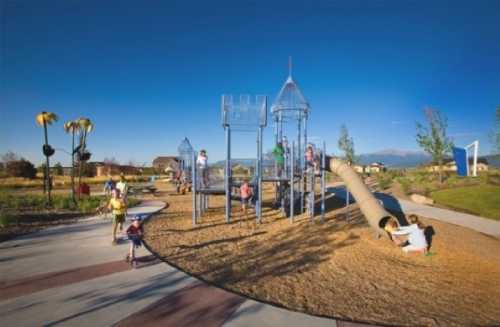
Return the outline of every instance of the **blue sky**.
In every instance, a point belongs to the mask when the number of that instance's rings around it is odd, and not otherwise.
[[[57,148],[70,149],[70,139],[61,129],[64,121],[86,115],[96,123],[95,131],[89,138],[89,147],[97,161],[112,156],[123,162],[150,163],[155,156],[174,154],[183,137],[188,136],[196,148],[206,148],[212,161],[224,157],[224,134],[220,124],[220,96],[224,93],[266,94],[273,100],[287,76],[288,55],[293,56],[293,74],[312,107],[309,125],[310,134],[325,140],[329,152],[339,152],[336,146],[340,124],[345,123],[354,139],[357,154],[389,148],[416,150],[414,122],[423,120],[422,108],[428,105],[440,110],[449,118],[449,133],[458,145],[465,145],[476,139],[480,140],[482,154],[489,153],[488,133],[493,126],[495,107],[500,104],[500,1],[317,1],[309,3],[302,1],[198,1],[45,1],[1,0],[0,91],[0,154],[11,149],[38,164],[42,161],[41,150],[42,130],[35,125],[34,116],[43,108],[56,113],[62,118],[49,132],[50,143]],[[236,135],[234,147],[235,157],[251,157],[255,151],[255,138],[253,134]],[[265,149],[272,145],[272,126],[266,130]],[[59,152],[52,160],[67,163],[69,157]]]

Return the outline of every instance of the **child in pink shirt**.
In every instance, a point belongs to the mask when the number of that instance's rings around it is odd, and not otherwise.
[[[240,188],[240,193],[242,205],[242,211],[245,216],[246,214],[246,209],[250,199],[252,195],[252,192],[247,180],[244,180]]]

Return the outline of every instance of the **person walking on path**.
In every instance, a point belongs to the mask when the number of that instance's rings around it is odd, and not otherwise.
[[[108,210],[112,210],[113,217],[112,230],[112,245],[117,245],[116,231],[118,226],[121,232],[123,228],[123,223],[125,222],[125,218],[127,206],[124,200],[120,197],[120,193],[119,189],[114,189],[112,192],[112,197],[109,202],[108,206]]]
[[[284,166],[284,150],[283,146],[281,142],[278,142],[272,152],[273,153],[276,164],[277,173],[277,177],[281,177]]]
[[[202,183],[203,188],[207,188],[209,183],[208,168],[208,157],[206,151],[207,150],[201,150],[197,158],[197,165],[200,172],[201,179]]]
[[[109,177],[109,179],[105,182],[104,187],[104,192],[106,197],[110,197],[113,189],[115,188],[115,183],[112,178],[113,177]]]
[[[125,203],[127,203],[127,199],[128,191],[129,188],[128,183],[123,173],[120,176],[120,180],[116,185],[116,189],[118,189],[120,193],[120,197],[124,200]]]
[[[135,256],[135,248],[142,246],[143,229],[142,224],[142,220],[140,216],[135,216],[132,220],[132,224],[126,229],[126,233],[130,242],[129,252],[126,257],[126,261],[130,263],[134,268],[138,265]]]

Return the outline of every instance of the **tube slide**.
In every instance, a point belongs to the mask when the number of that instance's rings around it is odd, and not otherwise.
[[[353,169],[353,168],[343,161],[335,158],[326,157],[327,162],[326,169],[338,175],[345,183],[350,192],[354,197],[359,206],[361,211],[366,218],[371,227],[380,235],[386,235],[383,228],[388,219],[392,216],[387,212],[370,191],[359,176]]]

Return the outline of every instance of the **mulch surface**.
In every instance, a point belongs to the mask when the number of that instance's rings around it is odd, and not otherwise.
[[[165,197],[171,207],[147,222],[145,227],[146,243],[164,259],[192,274],[227,289],[300,312],[368,323],[401,326],[485,326],[500,325],[500,240],[457,226],[426,218],[421,220],[433,229],[432,256],[406,255],[386,239],[376,239],[356,206],[350,205],[348,216],[340,201],[329,198],[325,223],[313,222],[301,215],[293,225],[277,211],[268,207],[264,208],[263,224],[257,226],[251,214],[242,218],[237,204],[233,211],[235,218],[231,224],[224,224],[223,197],[213,197],[210,202],[211,207],[195,228],[191,222],[191,195],[170,195]]]

